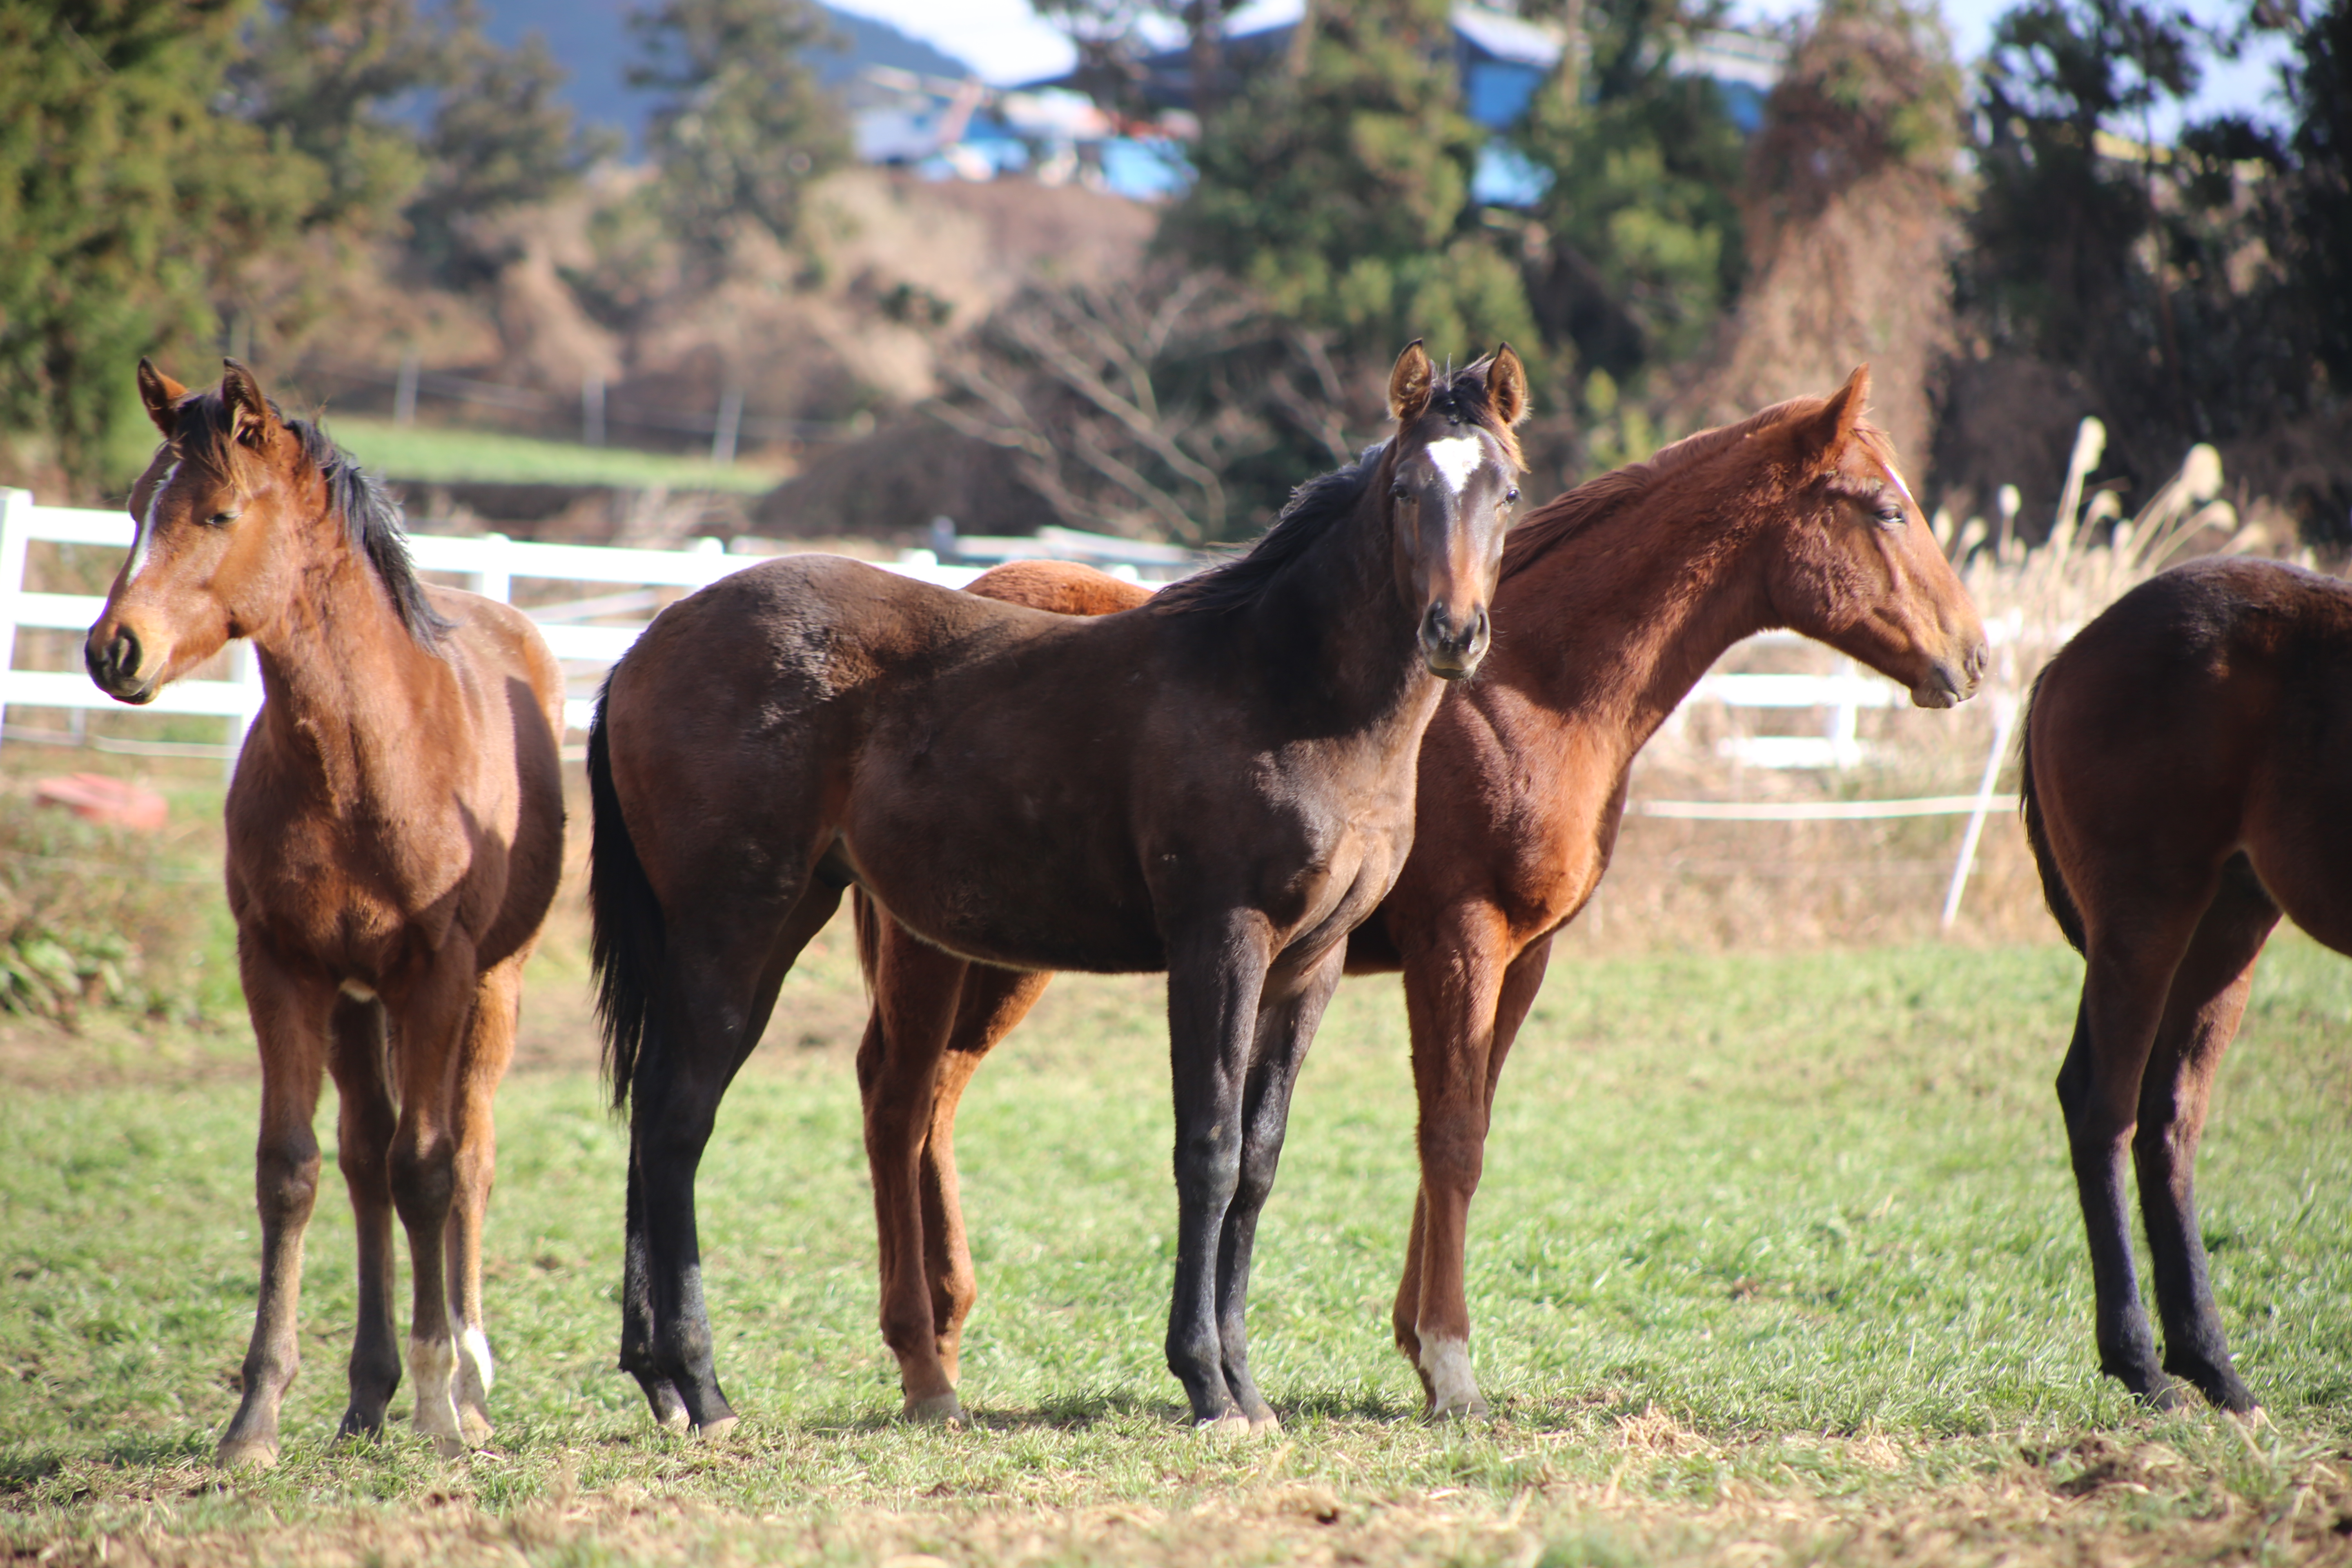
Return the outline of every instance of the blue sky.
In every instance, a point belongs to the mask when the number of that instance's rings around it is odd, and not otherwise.
[[[1027,0],[832,0],[841,8],[885,20],[970,62],[990,81],[1005,84],[1056,74],[1067,68],[1073,58],[1067,41],[1032,13]],[[2212,71],[2196,108],[2200,113],[2230,108],[2261,111],[2275,83],[2275,56]],[[1963,60],[1978,58],[1988,43],[1993,21],[2012,0],[1943,0],[1943,10]],[[1299,13],[1298,0],[1255,0],[1236,20],[1239,30],[1290,19]],[[1782,18],[1810,8],[1805,0],[1735,0],[1735,15],[1755,18]],[[2190,0],[2190,10],[2217,22],[2235,10],[2225,0]]]

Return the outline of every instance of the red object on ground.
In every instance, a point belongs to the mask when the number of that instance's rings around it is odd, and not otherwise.
[[[34,791],[37,802],[63,806],[88,820],[121,826],[143,832],[159,832],[166,824],[168,809],[165,800],[156,793],[115,778],[95,773],[79,773],[39,780]]]

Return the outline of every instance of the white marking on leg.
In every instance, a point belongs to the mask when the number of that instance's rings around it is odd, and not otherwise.
[[[377,994],[373,988],[359,981],[346,979],[341,983],[340,990],[344,996],[359,1002],[373,1002],[377,1000]]]
[[[457,1353],[463,1368],[465,1393],[478,1402],[484,1401],[494,1385],[495,1372],[489,1343],[484,1331],[478,1325],[465,1329],[457,1341]]]
[[[1433,1413],[1439,1415],[1467,1415],[1482,1412],[1485,1406],[1473,1375],[1465,1340],[1433,1338],[1423,1340],[1419,1365],[1430,1385]]]
[[[1465,436],[1433,441],[1423,450],[1454,494],[1458,495],[1485,459],[1484,443],[1478,436]]]
[[[149,559],[155,523],[155,513],[161,499],[174,479],[180,464],[176,460],[167,469],[152,491],[144,515],[138,519],[131,554],[124,579],[126,587],[135,582]]]
[[[453,1387],[457,1359],[454,1343],[448,1339],[428,1341],[412,1337],[408,1342],[408,1360],[416,1399],[415,1420],[415,1429],[439,1438],[459,1439],[459,1428]]]

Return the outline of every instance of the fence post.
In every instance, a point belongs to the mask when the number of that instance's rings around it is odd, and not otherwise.
[[[30,509],[34,499],[28,491],[0,488],[0,734],[4,734],[7,690],[10,683],[18,611],[26,562]]]
[[[224,781],[233,782],[245,742],[267,698],[257,655],[249,639],[241,639],[230,645],[233,677],[244,690],[244,710],[230,721],[231,740],[224,768]]]
[[[2018,698],[2008,692],[1998,692],[1990,697],[1994,720],[1994,738],[1985,763],[1974,807],[1969,819],[1939,920],[1939,930],[1948,933],[1955,922],[1991,802],[2019,709]]]
[[[487,558],[482,567],[472,574],[475,582],[474,591],[502,603],[510,603],[511,575],[507,547],[512,541],[502,532],[485,535],[482,541]]]
[[[414,425],[421,361],[419,352],[412,345],[404,352],[396,380],[394,411],[394,423],[403,426]]]
[[[601,448],[606,444],[605,384],[604,375],[591,371],[583,378],[582,389],[583,440],[585,445]]]

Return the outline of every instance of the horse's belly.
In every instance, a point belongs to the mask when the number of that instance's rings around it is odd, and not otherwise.
[[[886,833],[879,842],[851,840],[849,857],[862,885],[904,925],[934,944],[970,958],[1018,968],[1122,973],[1156,971],[1165,966],[1164,950],[1150,894],[1140,882],[1082,856],[1005,853],[1003,842],[968,847]]]

